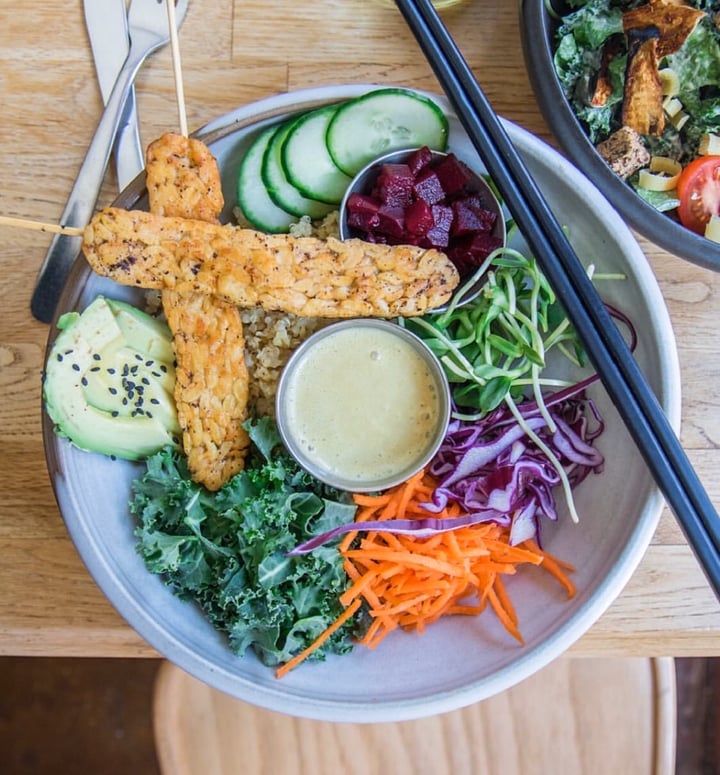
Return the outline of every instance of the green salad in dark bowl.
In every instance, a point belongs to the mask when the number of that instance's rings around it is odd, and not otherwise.
[[[563,151],[597,185],[633,229],[669,252],[704,267],[720,271],[720,33],[716,17],[720,12],[720,0],[689,0],[682,5],[660,0],[521,0],[521,30],[525,60],[540,109]]]

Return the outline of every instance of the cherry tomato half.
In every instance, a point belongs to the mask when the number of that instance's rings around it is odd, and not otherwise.
[[[692,161],[681,172],[677,185],[677,192],[680,202],[678,213],[681,223],[687,228],[700,234],[704,233],[706,225],[713,214],[720,215],[720,156],[703,156]]]

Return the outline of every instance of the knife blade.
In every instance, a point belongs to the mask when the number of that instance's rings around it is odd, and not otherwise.
[[[125,0],[84,0],[84,11],[86,26],[92,49],[98,81],[104,104],[106,104],[121,69],[128,55],[129,47],[127,12]],[[144,157],[140,138],[134,88],[131,88],[114,143],[114,158],[119,190],[123,190],[144,167]]]

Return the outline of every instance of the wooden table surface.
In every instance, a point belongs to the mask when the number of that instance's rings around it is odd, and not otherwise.
[[[49,327],[34,320],[29,309],[31,291],[49,240],[46,234],[0,226],[0,655],[152,656],[157,654],[122,620],[89,575],[68,536],[53,495],[45,464],[42,440],[40,378]],[[281,92],[330,83],[369,82],[441,91],[398,12],[365,0],[322,0],[300,3],[283,0],[192,0],[180,37],[186,105],[190,132],[233,108]],[[49,3],[38,0],[0,0],[0,214],[57,222],[102,110],[80,1]],[[570,652],[579,655],[720,655],[720,608],[671,513],[666,510],[648,553],[620,597]],[[666,299],[677,337],[683,380],[682,441],[715,503],[720,503],[720,342],[720,275],[683,261],[640,239]],[[528,84],[520,44],[517,1],[470,0],[443,16],[498,113],[553,143]],[[137,92],[144,145],[164,131],[179,129],[171,55],[168,46],[151,57],[138,75]],[[99,204],[109,204],[117,192],[114,172],[108,173]]]

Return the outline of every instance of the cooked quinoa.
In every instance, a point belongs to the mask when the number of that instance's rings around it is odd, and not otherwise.
[[[274,405],[277,383],[282,370],[295,348],[314,332],[332,321],[325,318],[304,318],[281,312],[270,312],[257,308],[241,310],[245,339],[245,357],[249,375],[249,406],[252,414],[256,416],[275,416],[275,409]]]

